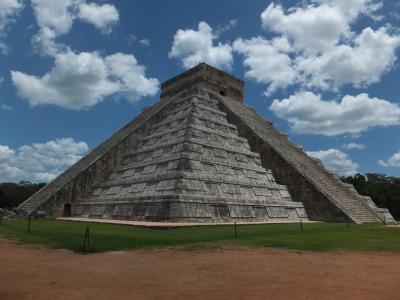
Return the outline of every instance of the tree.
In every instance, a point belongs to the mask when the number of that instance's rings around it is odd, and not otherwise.
[[[25,181],[22,181],[18,183],[0,183],[0,208],[11,208],[17,206],[28,198],[35,193],[45,185],[45,183],[33,183]]]
[[[369,196],[371,197],[378,207],[387,207],[395,219],[400,220],[400,178],[388,176],[381,174],[368,173],[370,174],[357,174],[353,176],[345,177],[341,178],[343,182],[349,183],[353,185],[359,194]]]
[[[12,201],[5,193],[0,190],[0,208],[7,208],[13,206],[11,205]]]

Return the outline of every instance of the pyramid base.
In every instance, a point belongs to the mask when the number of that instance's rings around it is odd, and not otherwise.
[[[179,199],[170,199],[166,200],[157,200],[134,202],[106,203],[101,204],[97,203],[81,203],[72,208],[72,217],[77,217],[103,219],[124,220],[154,222],[183,222],[206,223],[245,222],[298,222],[301,220],[308,220],[302,203],[294,202],[281,203],[277,204],[271,203],[259,203],[246,201],[246,204],[225,202],[220,203],[212,202],[203,202],[191,200],[185,202]]]
[[[124,220],[102,219],[91,218],[75,217],[71,217],[67,218],[61,217],[56,220],[66,221],[79,222],[85,222],[106,224],[123,225],[141,227],[155,229],[168,229],[188,227],[214,226],[227,226],[236,224],[239,225],[251,225],[274,224],[284,224],[299,223],[299,221],[287,221],[289,220],[281,221],[271,221],[247,222],[243,221],[235,222],[215,222],[217,223],[209,222],[205,222],[201,223],[197,222],[154,222],[140,221]],[[317,221],[302,220],[302,223],[320,223]]]

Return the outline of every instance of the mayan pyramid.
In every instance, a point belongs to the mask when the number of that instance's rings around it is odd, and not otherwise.
[[[141,114],[79,161],[19,206],[20,210],[30,213],[41,211],[54,216],[153,221],[194,222],[230,222],[234,221],[257,222],[273,221],[278,222],[296,222],[300,220],[347,220],[357,223],[391,221],[392,217],[387,209],[377,208],[370,198],[359,195],[352,186],[342,184],[336,174],[326,170],[318,160],[311,158],[298,146],[289,141],[287,135],[276,130],[271,123],[258,115],[255,110],[243,104],[244,82],[206,64],[199,65],[163,83],[159,102],[143,110]]]

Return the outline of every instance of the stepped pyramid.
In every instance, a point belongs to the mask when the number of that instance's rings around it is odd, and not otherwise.
[[[163,83],[161,98],[159,102],[143,110],[141,114],[50,183],[18,207],[29,214],[40,210],[55,216],[76,216],[110,219],[186,222],[227,222],[231,221],[262,222],[268,221],[289,222],[304,220],[350,220],[356,223],[390,221],[391,216],[388,210],[376,207],[371,200],[357,194],[353,187],[342,184],[336,175],[324,169],[320,161],[311,158],[299,147],[290,142],[286,135],[276,130],[270,122],[263,119],[252,109],[243,104],[244,85],[242,81],[226,73],[205,64],[201,64]]]

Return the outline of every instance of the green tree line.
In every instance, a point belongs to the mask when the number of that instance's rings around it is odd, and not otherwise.
[[[378,207],[383,207],[388,208],[393,216],[396,220],[400,220],[400,177],[392,177],[381,174],[368,173],[370,174],[357,174],[353,176],[345,177],[341,178],[343,182],[349,183],[353,185],[359,194],[371,197]]]
[[[22,181],[18,183],[13,183],[9,182],[5,183],[0,183],[0,208],[12,208],[17,206],[28,198],[45,185],[45,183],[33,183],[25,181]]]

